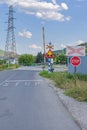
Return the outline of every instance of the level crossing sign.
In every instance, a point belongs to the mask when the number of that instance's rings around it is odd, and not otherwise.
[[[54,58],[54,54],[53,54],[52,50],[48,50],[48,51],[45,55],[46,58]]]
[[[69,56],[85,56],[85,46],[67,46],[66,51],[66,55]]]

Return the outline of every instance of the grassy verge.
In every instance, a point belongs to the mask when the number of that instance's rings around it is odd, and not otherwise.
[[[10,64],[8,68],[8,65],[6,64],[2,65],[0,65],[0,71],[8,69],[13,69],[18,68],[18,65],[16,64]]]
[[[79,74],[75,75],[73,74],[71,75],[66,72],[56,72],[50,73],[47,71],[42,71],[41,70],[40,75],[44,77],[49,78],[55,82],[57,87],[59,87],[63,89],[65,89],[65,94],[74,98],[80,101],[87,101],[87,75],[81,75]]]

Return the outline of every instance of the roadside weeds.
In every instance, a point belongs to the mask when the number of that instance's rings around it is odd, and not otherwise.
[[[65,108],[66,106],[66,108],[72,116],[74,120],[77,124],[78,125],[80,126],[82,130],[87,130],[87,103],[85,102],[80,102],[75,99],[74,99],[71,97],[67,96],[64,94],[65,90],[57,87],[56,86],[55,82],[52,81],[52,80],[45,78],[45,80],[48,84],[50,88],[51,87],[57,95],[64,106]]]
[[[78,75],[79,78],[75,77],[77,78],[76,81],[76,87],[75,84],[75,78],[74,80],[73,75],[68,75],[67,72],[58,72],[50,73],[46,71],[42,72],[44,71],[40,72],[40,75],[44,77],[45,77],[45,79],[48,83],[50,87],[52,87],[60,99],[61,101],[67,109],[71,114],[76,122],[81,126],[82,130],[87,130],[87,76],[85,75],[81,76],[83,75]]]

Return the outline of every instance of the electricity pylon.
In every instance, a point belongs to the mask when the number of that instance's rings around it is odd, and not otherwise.
[[[8,20],[7,25],[8,23],[7,32],[6,40],[5,51],[5,57],[6,61],[10,63],[11,62],[16,62],[16,57],[17,59],[16,54],[17,54],[16,51],[16,44],[15,40],[14,27],[15,29],[14,24],[14,18],[13,14],[14,14],[13,6],[11,4],[9,7]]]

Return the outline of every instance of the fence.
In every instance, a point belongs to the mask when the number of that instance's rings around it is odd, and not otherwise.
[[[81,58],[81,64],[80,65],[76,67],[76,73],[85,74],[87,74],[87,56],[83,56],[79,58]],[[67,61],[68,65],[68,71],[70,74],[74,73],[74,71],[75,67],[71,65],[70,60],[71,57],[68,57],[68,63]]]

